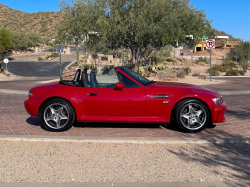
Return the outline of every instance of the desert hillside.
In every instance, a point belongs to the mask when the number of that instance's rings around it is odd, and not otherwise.
[[[45,12],[31,13],[33,14],[23,12],[18,10],[15,10],[0,3],[0,28],[6,28],[10,30],[11,31],[21,31],[21,30],[29,32],[34,32],[38,33],[42,36],[46,36],[48,38],[53,38],[56,36],[57,32],[55,28],[56,23],[61,19],[61,13],[59,12]]]

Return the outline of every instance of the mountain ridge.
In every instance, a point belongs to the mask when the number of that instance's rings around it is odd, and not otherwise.
[[[41,12],[29,13],[18,10],[13,9],[1,3],[0,4],[0,28],[5,28],[11,31],[15,32],[19,32],[23,31],[28,32],[34,32],[39,34],[44,37],[49,38],[47,39],[56,37],[57,33],[57,31],[55,27],[58,22],[62,19],[62,15],[61,12]]]

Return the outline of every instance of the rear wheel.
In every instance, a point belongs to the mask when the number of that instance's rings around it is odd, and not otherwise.
[[[208,126],[210,122],[210,115],[208,107],[198,100],[193,100],[189,99],[191,100],[184,100],[177,104],[175,118],[177,127],[181,130],[187,132],[198,132],[202,130]]]
[[[74,111],[73,109],[69,103],[63,100],[55,99],[57,100],[53,100],[49,101],[42,107],[41,114],[42,121],[45,128],[50,131],[54,131],[58,132],[67,130],[71,128],[75,120],[75,116]]]

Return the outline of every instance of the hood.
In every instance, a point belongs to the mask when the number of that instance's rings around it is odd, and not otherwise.
[[[195,85],[183,83],[173,82],[156,82],[154,85],[158,87],[175,87],[190,88],[200,88],[207,89],[196,85]]]
[[[160,88],[158,89],[170,88],[174,88],[179,90],[183,90],[182,89],[186,91],[186,90],[190,90],[191,92],[191,90],[196,92],[203,93],[205,92],[208,93],[215,95],[220,95],[219,93],[208,89],[207,88],[195,85],[183,83],[173,82],[155,82],[155,84],[149,85],[153,87],[152,88],[156,89]]]

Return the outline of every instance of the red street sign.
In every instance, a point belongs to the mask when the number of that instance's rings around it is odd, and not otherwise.
[[[211,40],[206,40],[206,48],[209,49],[214,49],[215,47],[215,39],[209,39]]]

